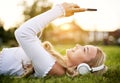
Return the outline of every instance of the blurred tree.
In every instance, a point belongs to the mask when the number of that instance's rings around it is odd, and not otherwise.
[[[13,46],[17,46],[17,43],[14,36],[14,32],[16,28],[12,28],[7,31],[5,31],[3,27],[0,27],[0,46],[4,45]]]
[[[25,17],[25,21],[28,20],[28,19],[33,17],[46,11],[50,9],[52,5],[53,4],[47,1],[49,0],[33,0],[33,3],[31,4],[29,4],[29,0],[23,0],[21,4],[21,6],[25,9],[23,10],[23,14]]]
[[[0,18],[0,47],[3,41],[4,33],[3,25],[3,22]]]
[[[120,44],[119,40],[120,42],[120,29],[118,29],[112,32],[109,32],[108,36],[109,34],[109,40],[110,42],[110,38],[113,37],[115,39],[111,42],[113,43],[114,41],[116,44]]]
[[[44,28],[41,35],[38,34],[42,41],[44,41],[48,40],[49,42],[49,39],[47,35],[49,35],[51,39],[53,39],[51,37],[52,37],[53,36],[51,36],[52,32],[54,31],[54,26],[51,22],[48,26],[45,27],[47,28]]]

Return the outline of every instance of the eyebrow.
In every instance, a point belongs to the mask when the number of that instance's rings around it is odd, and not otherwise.
[[[88,53],[89,52],[89,48],[88,47],[84,47],[84,52],[86,53],[87,52]]]

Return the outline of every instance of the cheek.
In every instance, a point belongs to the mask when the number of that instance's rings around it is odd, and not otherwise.
[[[86,62],[91,60],[91,58],[82,51],[79,51],[76,53],[77,57],[76,58],[80,60],[82,62]]]
[[[75,63],[78,64],[84,61],[85,59],[84,53],[79,52],[81,51],[76,51],[71,58],[72,58]]]
[[[67,51],[67,56],[69,59],[73,64],[77,62],[75,61],[78,61],[79,57],[78,58],[78,53],[75,52],[75,53],[69,51],[68,53]]]
[[[89,55],[91,59],[94,59],[96,56],[96,51],[94,51],[89,54]]]
[[[89,53],[90,58],[93,59],[96,57],[97,49],[96,47],[91,47]]]

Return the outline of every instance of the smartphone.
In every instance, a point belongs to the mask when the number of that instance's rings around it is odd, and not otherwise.
[[[97,9],[89,8],[85,9],[88,11],[97,11]]]

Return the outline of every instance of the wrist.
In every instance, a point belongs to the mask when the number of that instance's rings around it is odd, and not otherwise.
[[[65,16],[66,12],[65,14],[65,10],[63,6],[61,5],[63,4],[58,4],[55,6],[59,7],[60,11],[62,11],[62,16]]]

